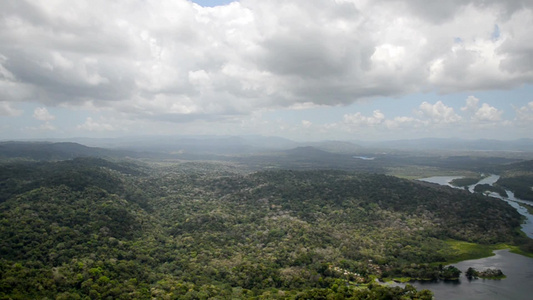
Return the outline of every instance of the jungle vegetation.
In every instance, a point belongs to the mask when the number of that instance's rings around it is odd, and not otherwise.
[[[500,179],[495,184],[499,186],[512,191],[516,197],[526,200],[533,200],[533,161],[531,160],[501,166],[498,171],[501,175]]]
[[[519,231],[521,216],[504,202],[483,195],[380,174],[332,170],[272,170],[245,172],[230,163],[180,162],[150,163],[135,161],[111,161],[99,158],[78,158],[71,160],[48,162],[7,162],[0,164],[0,299],[48,298],[53,299],[218,299],[236,298],[281,299],[431,299],[430,291],[416,291],[413,287],[393,288],[376,284],[375,280],[407,278],[426,280],[456,279],[461,271],[444,264],[466,254],[454,247],[458,242],[489,246],[503,243],[522,247],[522,251],[533,251],[533,244]]]

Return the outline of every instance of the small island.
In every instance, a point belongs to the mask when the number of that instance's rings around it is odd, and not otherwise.
[[[470,266],[465,273],[465,276],[469,279],[475,279],[479,278],[486,279],[490,279],[497,280],[506,278],[506,277],[501,270],[497,269],[492,269],[490,268],[483,271],[478,271]]]
[[[475,186],[474,191],[474,192],[481,193],[489,193],[493,192],[498,194],[503,197],[508,197],[506,190],[498,186],[494,186],[487,184],[479,184]]]

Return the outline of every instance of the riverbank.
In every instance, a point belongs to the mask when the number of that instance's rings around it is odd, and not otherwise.
[[[508,251],[511,253],[531,258],[533,258],[533,252],[525,252],[515,245],[504,244],[486,245],[455,240],[449,240],[445,242],[452,248],[454,252],[448,254],[450,258],[447,261],[430,263],[429,265],[436,266],[442,265],[443,266],[448,266],[472,260],[485,259],[496,255],[496,251]],[[435,279],[404,277],[395,277],[393,278],[385,278],[384,282],[407,283],[416,281],[423,282],[431,282]]]
[[[519,246],[507,244],[503,244],[485,245],[473,243],[462,241],[453,240],[449,240],[445,242],[447,242],[453,249],[457,251],[454,258],[441,263],[434,263],[437,264],[451,264],[467,260],[479,259],[489,257],[495,255],[494,252],[498,250],[507,250],[513,253],[525,256],[533,259],[533,252],[527,252],[522,250]]]

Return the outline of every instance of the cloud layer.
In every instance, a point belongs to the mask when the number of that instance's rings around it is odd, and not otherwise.
[[[271,109],[345,105],[373,97],[397,97],[412,93],[433,91],[441,93],[510,88],[533,83],[533,2],[526,0],[500,1],[493,0],[445,1],[397,0],[334,0],[300,1],[272,0],[268,1],[246,0],[212,8],[202,7],[186,0],[143,0],[111,1],[53,0],[47,1],[5,0],[0,2],[0,115],[11,116],[21,113],[12,106],[23,101],[51,107],[58,106],[110,112],[121,118],[182,123],[198,120],[229,120]],[[443,123],[458,122],[461,117],[440,101],[434,104],[424,103],[417,109],[417,116]],[[493,107],[470,100],[464,108],[471,119],[479,122],[500,120],[502,113]],[[382,112],[378,111],[371,116],[353,115],[345,117],[347,122],[375,125],[385,123]],[[92,118],[78,128],[101,130],[114,127],[98,126]],[[53,120],[47,111],[35,111],[35,118],[44,121]],[[411,122],[412,117],[396,120],[395,124]]]

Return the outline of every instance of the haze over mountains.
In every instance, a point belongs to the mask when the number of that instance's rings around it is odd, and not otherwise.
[[[40,161],[56,161],[73,159],[79,157],[96,157],[115,160],[130,159],[139,159],[155,161],[209,161],[226,163],[239,166],[249,171],[255,171],[267,169],[282,169],[305,170],[330,169],[378,173],[403,176],[412,166],[450,170],[459,169],[477,172],[498,172],[501,165],[515,163],[533,159],[533,140],[527,139],[513,141],[441,139],[402,140],[376,143],[343,141],[297,142],[277,137],[245,136],[176,136],[171,138],[167,137],[147,137],[112,139],[72,139],[68,141],[12,141],[0,142],[0,159]]]
[[[80,156],[115,157],[131,157],[176,156],[188,154],[194,154],[239,155],[291,150],[303,147],[312,147],[326,152],[350,154],[396,150],[409,151],[452,151],[522,152],[525,156],[529,152],[533,152],[533,139],[521,139],[508,141],[483,139],[475,140],[429,138],[405,140],[397,140],[373,142],[361,141],[340,141],[298,142],[280,137],[246,136],[150,136],[146,137],[128,137],[108,139],[100,138],[86,138],[54,139],[46,141],[33,140],[29,141],[8,141],[0,142],[0,155],[4,157],[32,157],[36,159],[55,159],[68,159]]]

